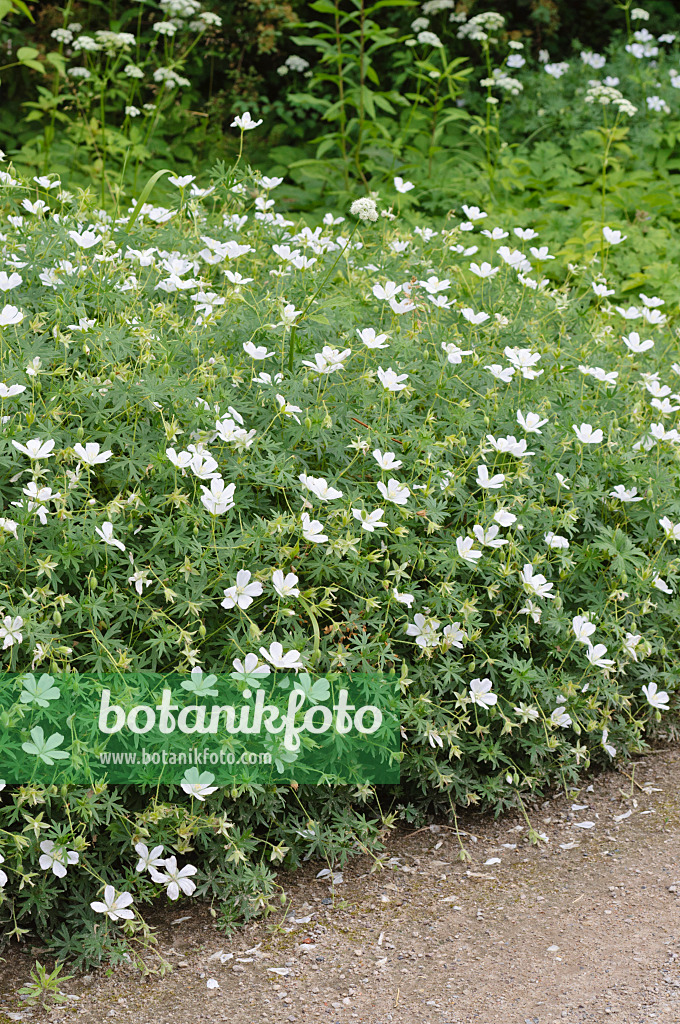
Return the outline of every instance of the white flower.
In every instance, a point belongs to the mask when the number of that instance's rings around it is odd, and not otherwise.
[[[491,434],[486,435],[487,440],[493,449],[504,454],[509,454],[519,458],[527,456],[533,456],[535,452],[527,450],[527,441],[524,439],[518,441],[514,435],[510,435],[506,437],[500,437],[497,439]]]
[[[636,649],[642,639],[642,635],[632,633],[627,630],[623,645],[625,650],[634,661],[637,662],[637,651]]]
[[[294,418],[299,425],[300,421],[296,413],[303,412],[301,408],[295,405],[287,403],[286,399],[281,395],[277,393],[276,398],[280,411],[283,415]]]
[[[192,451],[192,458],[188,465],[191,470],[196,477],[201,480],[212,480],[213,478],[220,477],[218,464],[216,460],[206,452],[199,450]]]
[[[574,425],[572,427],[579,441],[585,444],[594,444],[601,443],[603,439],[603,431],[600,429],[593,429],[592,425],[587,423],[582,423],[580,426]]]
[[[474,539],[460,536],[456,540],[456,544],[458,553],[461,558],[473,564],[481,558],[483,553],[482,551],[474,547]]]
[[[411,190],[415,187],[414,183],[409,181],[405,181],[400,177],[394,177],[394,183],[395,189],[400,193],[404,194]]]
[[[635,306],[625,307],[616,306],[615,309],[624,319],[629,320],[638,319],[643,315],[640,309]]]
[[[242,131],[250,130],[254,129],[264,122],[262,119],[254,121],[251,116],[249,111],[245,111],[243,114],[235,117],[230,126],[239,128]]]
[[[250,571],[241,569],[237,573],[235,585],[224,590],[224,598],[221,603],[221,606],[226,609],[237,607],[241,609],[246,609],[253,603],[253,599],[261,595],[263,591],[262,582],[256,581],[250,584],[250,580],[252,575]]]
[[[658,691],[656,682],[652,682],[642,686],[642,690],[649,704],[653,707],[659,710],[668,710],[669,704],[669,694],[665,691]]]
[[[107,545],[115,547],[124,552],[126,550],[124,544],[113,536],[113,524],[109,521],[104,521],[101,528],[95,526],[95,531],[102,541]]]
[[[0,868],[0,888],[2,888],[6,885],[8,881],[8,877],[6,873]],[[4,858],[0,853],[0,864],[4,863]],[[4,782],[3,787],[4,789]]]
[[[476,481],[478,485],[486,489],[497,489],[501,488],[506,478],[504,474],[499,474],[489,477],[488,469],[486,465],[482,464],[477,467],[477,477]]]
[[[492,277],[500,271],[499,267],[494,268],[490,263],[484,262],[480,265],[474,262],[470,263],[470,270],[477,276],[483,279],[486,279]]]
[[[287,670],[304,668],[301,658],[300,652],[294,649],[284,653],[281,642],[275,641],[270,644],[269,650],[263,647],[259,648],[260,654],[276,668]]]
[[[427,617],[422,614],[416,614],[414,617],[414,622],[407,625],[406,630],[407,635],[415,637],[416,644],[424,649],[431,648],[438,646],[440,640],[439,631],[439,621],[432,617]]]
[[[352,508],[352,512],[355,519],[361,523],[362,528],[368,532],[374,532],[375,528],[387,527],[388,524],[382,521],[384,514],[384,509],[376,509],[370,513],[364,510]]]
[[[191,880],[190,876],[196,874],[197,868],[192,865],[187,865],[179,871],[176,856],[171,856],[164,863],[165,872],[161,873],[150,868],[151,875],[154,882],[166,885],[168,898],[174,901],[178,899],[180,891],[187,895],[192,895],[196,888],[196,884]]]
[[[668,595],[673,594],[673,590],[659,574],[656,574],[653,579],[653,584],[655,588],[664,593]]]
[[[172,175],[167,178],[168,182],[178,188],[182,189],[184,188],[196,180],[194,175],[185,175],[179,177]]]
[[[607,647],[603,644],[595,644],[597,645],[587,647],[586,656],[591,664],[596,667],[605,668],[610,668],[614,666],[613,660],[603,658],[607,651]]]
[[[515,368],[511,366],[509,367],[504,367],[499,364],[491,364],[484,367],[491,372],[495,378],[507,384],[510,383],[515,373]]]
[[[635,332],[630,332],[629,336],[623,336],[622,339],[631,352],[638,354],[643,353],[654,347],[654,341],[651,339],[647,339],[641,342],[639,333]]]
[[[409,489],[407,485],[402,485],[397,479],[389,478],[387,486],[382,482],[377,483],[378,488],[385,499],[401,506],[406,505],[410,494]]]
[[[188,451],[182,451],[177,453],[174,448],[168,448],[165,453],[167,457],[175,467],[181,469],[182,471],[191,464],[193,457],[192,453]]]
[[[462,208],[468,220],[475,221],[486,218],[489,215],[485,212],[482,212],[477,206],[469,206],[465,204],[462,204]]]
[[[540,353],[534,353],[530,349],[506,346],[504,350],[504,354],[513,367],[521,373],[524,378],[532,380],[539,376],[544,372],[533,369],[535,365],[541,358]]]
[[[576,639],[580,642],[589,645],[591,636],[595,632],[596,626],[586,616],[577,615],[572,620],[572,628]]]
[[[680,541],[680,524],[673,524],[671,520],[666,516],[659,520],[659,522],[667,538],[676,541]]]
[[[7,399],[15,397],[25,392],[27,386],[18,384],[8,385],[0,382],[0,399]]]
[[[150,851],[144,843],[140,842],[134,846],[135,852],[139,855],[139,860],[136,867],[136,871],[140,873],[145,870],[162,866],[165,862],[163,855],[164,849],[162,845],[158,845]]]
[[[488,708],[496,704],[498,699],[497,695],[491,692],[492,688],[492,681],[486,677],[482,679],[476,678],[471,680],[469,691],[470,698],[474,704],[484,708]]]
[[[214,516],[221,515],[235,506],[235,503],[233,499],[235,491],[235,484],[233,483],[226,485],[222,477],[214,475],[210,482],[209,486],[201,485],[201,489],[203,493],[201,497],[201,502],[209,513]]]
[[[377,206],[375,200],[369,197],[362,197],[352,202],[350,209],[350,214],[356,216],[361,220],[374,222],[378,220],[378,215]]]
[[[402,291],[402,286],[397,284],[393,281],[386,281],[385,285],[375,284],[372,289],[373,295],[380,300],[386,300],[388,301],[393,298]]]
[[[431,31],[423,30],[418,33],[416,38],[419,43],[437,48],[441,47],[443,44],[437,35]]]
[[[647,96],[646,100],[648,108],[656,112],[670,113],[670,106],[659,96],[657,95]]]
[[[495,522],[504,527],[508,527],[515,523],[517,519],[515,515],[500,507],[493,516]]]
[[[133,584],[137,593],[141,596],[143,594],[144,588],[150,586],[153,581],[148,579],[148,570],[136,570],[127,580],[128,584]]]
[[[89,466],[93,466],[104,463],[114,454],[109,450],[100,453],[100,444],[95,442],[88,442],[84,447],[81,443],[74,444],[74,452],[82,463]]]
[[[602,230],[603,235],[606,241],[611,245],[619,244],[628,237],[624,235],[620,232],[622,231],[612,229],[605,225]]]
[[[17,540],[17,530],[18,524],[14,520],[4,517],[0,517],[0,529],[12,534]]]
[[[498,537],[499,529],[499,525],[492,525],[485,531],[481,525],[473,525],[473,533],[480,544],[493,548],[498,548],[507,545],[508,541]]]
[[[255,654],[250,653],[246,655],[244,663],[238,658],[233,660],[233,664],[235,672],[230,674],[232,679],[248,682],[266,677],[270,674],[271,670],[269,665],[261,663]]]
[[[390,367],[386,370],[379,366],[377,373],[379,378],[385,389],[394,392],[400,391],[408,386],[402,382],[408,380],[408,374],[399,374]]]
[[[311,520],[308,513],[303,512],[301,517],[302,521],[302,531],[304,539],[312,543],[323,543],[328,541],[328,536],[323,533],[323,524],[317,520]]]
[[[415,600],[414,596],[409,594],[399,592],[395,586],[392,592],[394,597],[398,602],[403,604],[410,608]]]
[[[290,597],[298,597],[300,593],[297,583],[299,582],[298,576],[291,572],[285,575],[281,569],[275,569],[272,575],[272,583],[278,595],[283,598]]]
[[[93,231],[87,230],[82,233],[71,229],[68,233],[72,240],[81,248],[87,249],[91,248],[102,240],[100,235]]]
[[[610,497],[617,499],[623,502],[627,502],[632,503],[642,501],[642,497],[637,496],[637,488],[633,487],[628,489],[623,485],[617,485],[609,493]]]
[[[608,743],[608,731],[606,728],[603,730],[601,744],[612,759],[616,754],[616,747]]]
[[[519,610],[519,614],[525,614],[531,617],[533,622],[540,623],[542,616],[542,608],[529,599],[527,599],[526,604]]]
[[[463,641],[467,640],[467,633],[462,629],[459,621],[456,621],[444,627],[443,634],[445,643],[450,646],[459,649],[463,649]]]
[[[22,277],[17,273],[13,273],[10,275],[3,271],[0,274],[0,290],[7,291],[18,287],[22,282]]]
[[[41,869],[46,870],[52,869],[54,875],[59,878],[65,877],[67,873],[67,866],[78,863],[79,859],[79,854],[75,851],[70,851],[62,847],[55,847],[54,840],[45,840],[40,843],[40,847],[42,854],[39,859],[39,865]]]
[[[370,349],[379,349],[388,347],[386,341],[388,335],[385,333],[377,334],[373,328],[366,328],[361,330],[357,329],[357,333],[366,347]]]
[[[42,441],[39,439],[31,439],[24,445],[14,440],[12,442],[15,448],[33,460],[48,458],[55,447],[55,441],[50,439],[46,441]]]
[[[339,350],[330,346],[324,346],[321,353],[314,354],[314,361],[302,360],[302,364],[309,367],[320,374],[329,374],[338,370],[344,369],[344,362],[351,353],[351,349],[346,349],[342,352]]]
[[[545,543],[550,547],[556,549],[569,549],[569,543],[567,539],[550,531],[545,534],[544,537]]]
[[[563,707],[559,706],[552,712],[549,720],[550,724],[564,728],[568,727],[572,724],[572,720],[568,713],[564,709]]]
[[[301,473],[298,478],[304,487],[322,501],[329,501],[338,499],[343,497],[343,492],[329,485],[327,481],[323,478],[317,478]]]
[[[475,313],[474,310],[469,307],[465,307],[460,310],[462,316],[469,322],[475,326],[480,325],[490,319],[490,315],[482,311]]]
[[[538,413],[529,412],[525,415],[518,409],[516,416],[518,424],[528,433],[533,433],[542,434],[541,427],[547,423],[548,419],[541,419]]]
[[[534,574],[532,564],[526,563],[523,568],[520,575],[523,584],[526,591],[535,596],[543,598],[554,599],[554,594],[548,592],[553,589],[553,583],[547,581],[545,576],[541,574]]]
[[[441,345],[442,350],[447,354],[448,362],[454,365],[458,365],[462,363],[462,356],[473,354],[472,350],[463,350],[456,344],[452,342],[442,342]]]
[[[104,891],[103,902],[95,901],[90,903],[91,908],[97,912],[104,914],[114,921],[129,919],[134,919],[134,912],[128,909],[133,902],[133,896],[128,892],[117,893],[112,885],[106,885]]]
[[[210,785],[215,781],[215,776],[208,772],[199,774],[197,768],[191,768],[186,771],[181,782],[181,788],[188,795],[202,801],[208,796],[217,791],[218,787]],[[192,671],[192,675],[196,672],[199,677],[202,676],[201,670],[196,668]],[[217,690],[207,690],[208,693],[216,694]]]
[[[258,360],[262,360],[274,354],[273,351],[268,350],[266,346],[256,346],[251,340],[243,343],[243,349],[245,353],[253,359]]]
[[[395,458],[395,453],[391,452],[382,453],[378,448],[371,453],[382,470],[386,471],[399,469],[402,465],[402,461]]]

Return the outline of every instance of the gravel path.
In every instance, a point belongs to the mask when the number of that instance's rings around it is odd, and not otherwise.
[[[130,969],[102,970],[69,983],[63,989],[80,997],[66,1009],[52,1009],[48,1020],[99,1024],[108,1019],[125,1024],[286,1024],[290,1022],[437,1024],[580,1024],[608,1021],[624,1024],[680,1021],[680,753],[672,749],[637,762],[633,778],[619,771],[600,776],[569,799],[562,794],[532,812],[532,822],[549,840],[536,849],[526,840],[526,822],[506,817],[498,821],[469,815],[459,821],[471,860],[461,863],[457,835],[444,824],[390,839],[385,870],[372,872],[370,859],[355,860],[333,889],[313,871],[280,877],[290,902],[285,913],[239,932],[230,941],[217,931],[207,910],[186,900],[157,921],[160,951],[175,968],[164,977],[141,978]],[[13,994],[30,966],[30,951],[11,954],[1,969],[0,1021],[46,1019],[42,1013],[24,1011],[19,1017]],[[220,988],[207,988],[213,978]]]

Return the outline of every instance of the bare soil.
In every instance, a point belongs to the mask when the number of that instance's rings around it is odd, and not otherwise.
[[[445,823],[390,838],[387,870],[372,872],[369,857],[353,861],[335,887],[314,877],[321,866],[281,878],[290,903],[278,917],[259,922],[226,939],[216,928],[207,908],[183,899],[157,921],[160,952],[174,965],[167,976],[144,978],[130,968],[102,969],[64,984],[64,991],[79,997],[47,1014],[17,1006],[16,991],[29,974],[31,950],[12,952],[0,967],[0,1024],[13,1020],[131,1024],[282,1024],[300,1022],[387,1024],[576,1024],[611,1021],[621,1024],[679,1024],[680,1008],[680,751],[669,750],[645,757],[632,768],[600,776],[571,799],[559,794],[532,814],[533,824],[549,839],[536,848],[529,843],[525,820],[468,815],[458,821],[470,861],[460,862],[457,834]],[[213,978],[220,988],[207,988]]]

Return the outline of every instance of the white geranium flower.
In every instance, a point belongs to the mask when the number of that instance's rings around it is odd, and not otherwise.
[[[403,485],[396,479],[390,478],[386,486],[382,481],[377,482],[377,486],[384,498],[393,503],[402,506],[407,504],[410,494],[409,489],[407,485]]]
[[[154,882],[165,885],[169,899],[173,901],[177,900],[181,892],[189,896],[196,890],[196,885],[189,877],[197,873],[197,868],[192,865],[187,865],[179,871],[176,857],[172,856],[166,859],[163,865],[165,869],[162,873],[151,869],[150,873]]]
[[[238,570],[235,585],[223,590],[224,598],[220,605],[227,610],[236,607],[245,610],[253,603],[254,598],[260,596],[263,591],[262,583],[258,581],[250,582],[252,574],[249,570]]]
[[[275,641],[270,644],[269,650],[263,647],[259,648],[260,654],[275,668],[286,670],[297,670],[304,667],[301,658],[300,652],[294,649],[284,652],[281,642]]]
[[[284,598],[289,597],[299,597],[300,591],[297,585],[299,580],[298,576],[291,572],[285,575],[282,570],[276,569],[272,575],[272,583],[279,596]]]
[[[39,865],[41,869],[46,870],[51,869],[54,875],[59,878],[65,877],[67,873],[67,867],[79,862],[79,855],[77,851],[68,850],[63,847],[56,847],[54,840],[45,840],[40,843],[40,847],[42,854],[39,859]]]
[[[113,536],[113,524],[108,521],[104,521],[101,528],[95,526],[95,532],[106,545],[115,547],[124,552],[126,549],[124,543]]]
[[[111,450],[104,451],[100,451],[100,444],[95,442],[87,442],[84,447],[81,443],[74,444],[74,451],[79,460],[84,464],[91,467],[99,464],[103,464],[111,458],[113,454]]]
[[[529,593],[535,596],[543,598],[554,599],[555,595],[548,592],[553,589],[553,583],[547,581],[545,576],[541,574],[534,574],[532,564],[526,563],[521,572],[521,579],[525,589]]]
[[[104,890],[103,901],[95,901],[90,903],[91,908],[98,913],[102,913],[109,917],[112,921],[129,920],[134,918],[134,912],[128,908],[133,904],[133,896],[127,891],[117,892],[112,885],[106,885]]]
[[[476,678],[471,680],[469,691],[470,698],[474,704],[487,709],[497,703],[498,698],[496,694],[492,692],[492,681],[487,678]]]
[[[657,683],[653,681],[648,684],[642,686],[642,690],[649,704],[653,707],[659,710],[668,710],[669,704],[669,694],[665,691],[658,691]]]

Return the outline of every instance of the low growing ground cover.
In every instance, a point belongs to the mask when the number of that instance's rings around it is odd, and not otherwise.
[[[211,897],[224,926],[262,911],[277,895],[275,868],[315,857],[340,866],[352,852],[374,850],[394,820],[419,821],[428,810],[455,812],[455,804],[502,810],[554,783],[569,788],[588,765],[637,752],[677,697],[680,504],[677,495],[680,361],[672,300],[629,284],[645,221],[614,220],[583,231],[581,260],[570,263],[542,210],[520,223],[504,208],[460,204],[436,224],[399,212],[408,181],[302,221],[277,209],[278,181],[239,164],[207,184],[173,176],[174,203],[107,212],[87,193],[65,193],[52,175],[23,181],[7,163],[2,173],[1,439],[0,604],[4,669],[38,675],[52,671],[237,671],[246,682],[269,669],[394,672],[400,679],[403,756],[400,787],[209,786],[211,779],[177,788],[10,786],[0,795],[0,921],[5,938],[34,927],[56,953],[86,962],[143,948],[149,936],[142,909],[159,895]],[[245,139],[252,123],[246,114],[236,125]]]

